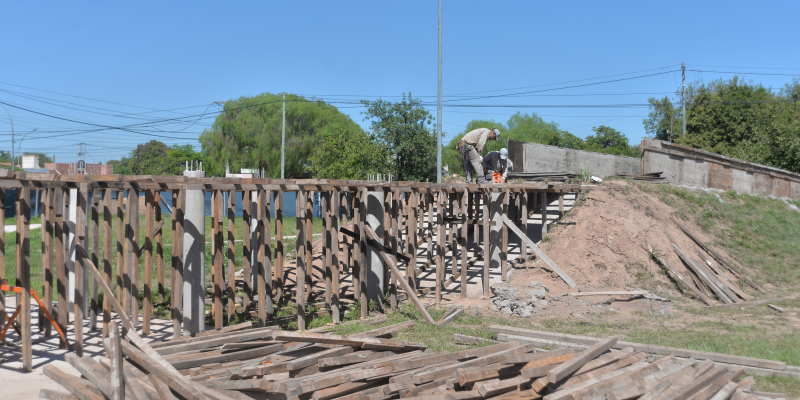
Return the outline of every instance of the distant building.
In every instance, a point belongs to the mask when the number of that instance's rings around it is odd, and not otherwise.
[[[31,169],[36,168],[36,169],[40,168],[39,165],[39,156],[37,155],[32,155],[28,154],[30,155],[23,155],[22,158],[22,168],[25,169]]]
[[[45,167],[49,173],[68,175],[78,173],[78,163],[45,163]],[[108,175],[113,174],[113,165],[109,164],[87,164],[85,166],[87,175]]]

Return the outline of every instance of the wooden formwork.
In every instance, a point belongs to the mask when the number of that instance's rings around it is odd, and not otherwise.
[[[8,278],[28,292],[30,288],[30,190],[43,190],[43,289],[45,299],[52,299],[52,290],[57,288],[58,326],[66,332],[68,288],[66,269],[69,261],[67,237],[70,226],[64,214],[69,202],[77,202],[75,281],[75,351],[82,357],[83,317],[90,317],[90,329],[94,329],[101,307],[103,335],[107,335],[111,312],[110,295],[104,294],[104,302],[98,305],[98,284],[90,274],[91,291],[81,285],[89,262],[97,267],[134,326],[141,324],[143,334],[149,334],[149,323],[154,306],[151,295],[156,291],[159,304],[164,305],[166,288],[172,289],[171,313],[175,338],[181,336],[184,218],[187,189],[212,192],[212,256],[211,299],[215,328],[223,327],[225,312],[230,322],[236,313],[258,317],[258,327],[277,322],[273,308],[293,296],[296,302],[298,329],[306,329],[306,305],[314,299],[313,247],[322,244],[324,312],[332,313],[333,321],[338,323],[342,295],[352,288],[354,301],[361,301],[361,317],[367,317],[367,246],[380,250],[386,267],[385,293],[389,293],[390,307],[398,305],[398,283],[410,300],[433,291],[435,302],[440,303],[443,291],[453,283],[461,283],[460,296],[466,297],[467,272],[486,252],[490,226],[488,195],[494,191],[505,195],[502,213],[524,228],[532,200],[537,199],[546,219],[546,195],[580,191],[580,185],[531,183],[523,184],[448,184],[329,180],[289,180],[233,178],[194,178],[179,176],[70,175],[38,174],[0,170],[0,192],[17,188],[18,223],[16,276]],[[297,258],[294,270],[284,269],[283,196],[285,192],[297,192]],[[236,192],[242,192],[243,230],[242,250],[244,275],[249,278],[252,266],[257,272],[256,287],[251,287],[249,279],[244,279],[242,307],[236,309],[234,288],[236,247],[235,230]],[[384,192],[384,237],[376,241],[367,222],[366,197],[371,190]],[[172,246],[169,259],[164,261],[161,208],[162,192],[172,192],[163,202],[172,205]],[[31,369],[30,300],[22,296],[23,367]],[[321,237],[315,240],[312,229],[313,193],[320,193],[324,229]],[[428,269],[435,269],[435,288],[419,288],[419,275]],[[139,196],[144,196],[144,243],[139,243]],[[485,262],[482,273],[483,295],[489,296],[489,263]],[[506,275],[507,232],[503,232],[501,245],[503,253],[502,274]],[[342,286],[339,278],[350,273],[353,287]],[[6,246],[0,237],[0,275]],[[171,282],[164,282],[164,268],[171,268]],[[256,259],[252,259],[251,235],[255,235]],[[112,243],[112,224],[116,224],[117,242]],[[144,256],[144,276],[140,276],[139,261]],[[284,279],[292,274],[296,281],[291,286]],[[420,246],[427,242],[426,254],[419,255]],[[420,268],[416,261],[425,256],[428,260]],[[144,294],[140,320],[139,293]],[[77,198],[71,198],[69,189],[77,189]],[[88,310],[83,306],[86,295],[90,298]],[[467,251],[474,251],[474,258],[468,258]],[[406,267],[402,277],[398,265]],[[277,234],[273,244],[273,225]],[[105,252],[100,254],[100,239]]]

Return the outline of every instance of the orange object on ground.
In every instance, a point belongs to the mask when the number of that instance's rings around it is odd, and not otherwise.
[[[40,306],[40,311],[44,313],[61,337],[64,343],[68,343],[66,337],[45,306],[39,297],[33,289],[31,289],[30,293]],[[8,323],[5,328],[0,334],[0,340],[1,342],[10,326],[12,326],[14,321],[21,311],[21,304],[19,304],[11,318],[6,317]],[[5,284],[0,286],[0,291],[9,291],[17,293],[23,293],[22,287],[11,287]]]
[[[496,172],[492,172],[493,178],[493,183],[504,183],[504,181],[502,177],[502,174]]]

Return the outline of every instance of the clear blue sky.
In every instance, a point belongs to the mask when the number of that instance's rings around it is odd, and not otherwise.
[[[210,103],[265,92],[291,92],[332,101],[366,128],[360,113],[364,108],[337,102],[381,97],[390,100],[408,91],[433,104],[437,91],[437,0],[420,1],[190,2],[3,2],[0,6],[0,101],[46,115],[9,107],[18,138],[36,128],[22,143],[22,150],[56,154],[58,162],[75,161],[79,142],[88,143],[88,162],[118,158],[152,137],[170,143],[198,145],[197,135],[210,125],[219,108]],[[478,96],[509,94],[570,86],[679,70],[681,61],[691,70],[749,72],[746,78],[778,89],[793,77],[752,73],[800,74],[797,21],[800,1],[734,2],[601,2],[465,1],[443,0],[443,94],[447,104],[468,104],[494,107],[445,107],[442,120],[446,143],[475,118],[494,119],[503,123],[516,111],[535,112],[582,138],[592,133],[591,127],[604,124],[620,130],[637,144],[645,134],[642,124],[648,97],[672,94],[680,86],[680,72],[581,87],[457,102],[458,95],[481,92]],[[4,110],[0,109],[0,149],[10,150],[10,125]],[[729,74],[689,71],[686,82],[733,76]],[[173,124],[140,125],[177,117]],[[135,125],[132,132],[107,128]],[[206,113],[205,118],[189,117]]]

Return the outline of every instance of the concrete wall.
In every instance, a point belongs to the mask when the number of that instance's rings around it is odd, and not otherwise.
[[[700,150],[655,139],[645,138],[641,145],[643,153],[641,173],[663,172],[662,176],[677,185],[725,190],[734,190],[739,193],[800,199],[800,174],[762,165],[731,158]]]
[[[509,157],[513,163],[515,172],[532,172],[575,171],[579,167],[588,169],[592,175],[603,177],[619,174],[639,174],[641,167],[641,160],[637,158],[612,155],[539,144],[508,140]]]

